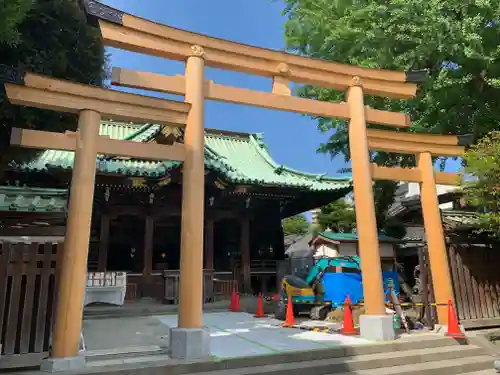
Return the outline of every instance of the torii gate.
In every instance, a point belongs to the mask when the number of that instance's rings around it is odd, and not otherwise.
[[[417,168],[380,167],[372,164],[372,179],[400,181],[419,182],[421,189],[421,201],[427,245],[428,246],[433,285],[437,306],[438,323],[442,325],[448,325],[447,301],[454,299],[443,227],[436,188],[436,184],[449,185],[460,185],[462,175],[455,173],[435,172],[432,157],[439,156],[453,157],[462,155],[465,150],[465,146],[471,143],[471,136],[467,135],[462,136],[425,134],[393,132],[381,130],[367,129],[368,148],[372,150],[416,155]]]
[[[204,212],[204,100],[208,99],[349,120],[350,145],[366,311],[361,320],[361,335],[372,340],[389,340],[395,337],[391,318],[385,314],[383,287],[372,188],[372,168],[369,158],[369,141],[366,122],[398,128],[407,128],[411,126],[408,115],[372,109],[364,105],[364,94],[404,99],[415,96],[418,83],[426,77],[422,72],[396,72],[338,64],[240,44],[172,28],[133,16],[91,0],[83,0],[88,15],[97,20],[106,45],[137,52],[186,62],[186,77],[171,77],[149,73],[121,70],[114,70],[113,84],[185,95],[185,103],[152,98],[74,84],[32,75],[13,77],[6,86],[9,98],[15,103],[80,113],[79,130],[76,137],[71,134],[61,135],[51,141],[43,132],[22,131],[18,144],[33,147],[74,149],[76,153],[71,192],[62,287],[55,326],[52,362],[61,368],[64,361],[76,363],[81,322],[86,259],[95,174],[95,160],[98,153],[121,152],[117,149],[122,146],[126,155],[135,157],[183,160],[183,186],[180,282],[179,328],[170,330],[172,357],[189,359],[202,358],[209,356],[208,337],[202,326],[202,296]],[[150,152],[152,144],[127,146],[127,142],[106,140],[98,136],[100,114],[116,118],[182,125],[186,123],[183,156],[178,147],[158,146],[157,152]],[[272,93],[222,86],[204,80],[205,65],[273,78]],[[291,81],[348,91],[347,103],[330,103],[292,97],[289,85]]]
[[[377,231],[374,208],[368,138],[366,123],[380,124],[396,128],[407,128],[411,125],[407,115],[377,110],[364,106],[364,94],[403,99],[415,97],[418,82],[425,80],[426,72],[414,72],[402,73],[344,65],[245,45],[177,29],[137,17],[106,6],[97,1],[84,0],[87,13],[99,26],[105,45],[140,53],[186,62],[186,76],[169,76],[114,68],[112,84],[156,91],[186,95],[186,99],[200,114],[196,122],[196,128],[185,140],[186,147],[193,147],[197,154],[187,154],[185,171],[189,164],[189,174],[184,175],[184,194],[188,195],[193,182],[203,181],[203,107],[205,98],[220,101],[349,120],[350,146],[353,174],[354,194],[356,202],[357,222],[366,311],[360,322],[362,336],[374,340],[391,340],[394,336],[392,323],[385,313],[383,289]],[[196,275],[191,284],[181,283],[180,289],[179,326],[193,332],[202,328],[201,286],[202,268],[192,268],[184,254],[188,247],[197,248],[196,255],[202,257],[203,231],[202,220],[198,221],[199,226],[194,226],[194,219],[187,216],[197,207],[202,214],[202,201],[197,203],[190,200],[185,204],[190,210],[183,210],[181,242],[181,275],[190,272]],[[225,86],[204,80],[204,70],[207,66],[273,78],[272,93]],[[347,103],[329,103],[293,97],[289,86],[291,81],[347,91]],[[444,174],[438,176],[447,179],[456,177]],[[185,343],[195,340],[186,338]],[[204,350],[197,349],[200,356]]]
[[[78,114],[78,130],[73,132],[60,133],[13,128],[11,136],[11,144],[29,148],[62,150],[75,152],[70,194],[67,224],[62,261],[52,342],[51,358],[42,364],[42,369],[50,371],[63,370],[85,366],[85,358],[78,355],[86,280],[88,248],[94,195],[96,164],[98,154],[133,157],[141,159],[185,161],[185,146],[178,144],[170,145],[146,144],[128,141],[114,140],[99,134],[101,120],[110,118],[182,126],[189,124],[190,111],[191,105],[185,103],[126,93],[54,79],[1,66],[0,77],[4,78],[6,92],[10,103]]]

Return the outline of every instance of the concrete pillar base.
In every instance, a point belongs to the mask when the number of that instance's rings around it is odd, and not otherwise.
[[[209,358],[211,354],[210,349],[210,334],[203,329],[195,329],[173,328],[170,331],[169,339],[170,345],[171,357],[175,359],[185,359],[189,360],[200,359],[205,359]]]
[[[45,372],[53,373],[54,372],[66,371],[84,369],[86,366],[86,360],[84,356],[75,356],[77,357],[54,358],[48,358],[43,360],[40,366],[40,371]]]
[[[360,336],[366,340],[375,341],[390,341],[395,339],[395,333],[393,325],[393,319],[392,315],[360,315]]]

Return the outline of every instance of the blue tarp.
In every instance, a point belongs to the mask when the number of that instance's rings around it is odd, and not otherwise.
[[[361,274],[347,273],[325,273],[322,280],[323,288],[325,292],[324,300],[328,302],[332,302],[333,305],[342,305],[349,294],[352,303],[355,304],[362,300],[363,300],[363,291]],[[388,288],[387,286],[390,279],[393,283],[396,294],[399,295],[400,287],[398,280],[398,276],[397,272],[383,272],[382,274],[384,285],[384,291],[387,296]]]

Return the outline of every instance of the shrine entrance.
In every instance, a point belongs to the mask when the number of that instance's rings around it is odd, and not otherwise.
[[[411,99],[417,94],[417,84],[425,80],[425,72],[398,72],[344,65],[241,44],[181,30],[149,21],[106,6],[98,1],[84,0],[87,13],[99,26],[105,45],[136,52],[186,62],[185,76],[171,76],[113,68],[112,84],[185,96],[184,103],[76,84],[11,69],[4,74],[7,96],[12,103],[80,114],[78,132],[61,134],[19,129],[13,132],[11,144],[25,147],[74,151],[75,155],[65,244],[57,306],[51,356],[41,367],[51,370],[69,361],[73,368],[85,366],[84,358],[77,355],[82,319],[82,306],[95,180],[97,154],[183,162],[182,189],[180,274],[178,327],[171,330],[172,357],[187,359],[206,358],[210,356],[209,338],[203,327],[203,255],[205,196],[204,104],[206,99],[348,120],[354,192],[366,312],[360,319],[361,335],[371,341],[394,339],[391,316],[386,315],[371,177],[382,178],[386,170],[371,166],[369,149],[419,154],[418,171],[406,171],[408,177],[423,183],[423,202],[428,230],[430,257],[438,303],[446,303],[452,296],[437,202],[431,156],[436,148],[439,155],[456,155],[459,151],[458,138],[427,138],[403,132],[367,130],[367,124],[377,124],[393,128],[410,129],[411,123],[408,115],[370,108],[365,105],[364,95],[371,95],[396,99]],[[113,140],[99,135],[99,125],[102,118],[111,118],[184,127],[184,144],[162,145]],[[271,93],[221,85],[204,79],[205,67],[213,67],[273,78]],[[346,91],[346,102],[332,103],[293,97],[289,86],[293,82]],[[244,284],[251,285],[248,248],[243,250],[246,266],[242,268]],[[251,218],[245,217],[241,219],[243,243],[249,243]],[[440,323],[446,324],[446,316],[440,313]],[[152,230],[152,217],[145,226]],[[151,264],[143,267],[151,271]],[[400,139],[408,135],[413,139]]]

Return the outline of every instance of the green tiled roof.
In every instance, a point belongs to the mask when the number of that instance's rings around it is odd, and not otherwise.
[[[344,232],[346,233],[334,232],[325,231],[323,232],[319,232],[317,235],[333,241],[358,241],[358,236],[356,232]],[[399,240],[395,238],[381,234],[379,234],[378,238],[380,242],[399,242]]]
[[[347,176],[337,177],[329,177],[323,174],[317,175],[304,173],[279,165],[274,162],[262,141],[262,136],[258,135],[215,132],[210,131],[205,134],[205,158],[206,168],[221,173],[228,182],[243,184],[296,187],[316,191],[332,191],[342,189],[350,190],[351,180]],[[166,175],[169,170],[179,167],[182,163],[176,162],[146,161],[119,158],[98,157],[97,168],[100,173],[115,173],[133,176],[143,176],[160,177]],[[150,141],[161,129],[159,125],[151,124],[141,125],[110,122],[103,122],[101,126],[101,134],[116,139],[144,142]],[[73,152],[48,150],[40,154],[37,159],[29,163],[21,164],[11,163],[11,168],[28,171],[42,171],[52,168],[72,169],[74,157]]]
[[[0,211],[31,212],[65,212],[68,194],[68,190],[63,189],[32,188],[5,186],[0,186]]]

